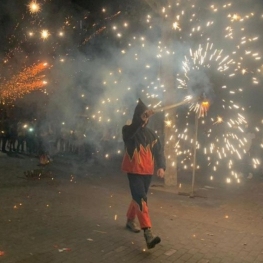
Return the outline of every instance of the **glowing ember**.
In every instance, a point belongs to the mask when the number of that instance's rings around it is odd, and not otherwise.
[[[50,35],[48,30],[42,30],[41,33],[41,38],[43,39],[47,39],[49,36]]]
[[[40,11],[40,6],[36,1],[32,1],[28,6],[31,13],[36,13]]]

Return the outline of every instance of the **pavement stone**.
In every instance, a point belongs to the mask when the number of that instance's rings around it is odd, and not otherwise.
[[[149,195],[149,207],[153,225],[153,232],[161,236],[162,242],[153,249],[147,250],[142,232],[137,234],[132,233],[125,229],[125,216],[127,207],[130,201],[130,195],[126,176],[120,170],[120,160],[106,160],[99,163],[81,162],[75,156],[65,155],[55,156],[53,162],[45,167],[39,167],[37,158],[22,155],[16,156],[8,156],[1,154],[0,161],[0,249],[5,254],[0,257],[0,262],[9,263],[79,263],[86,262],[90,263],[105,262],[144,262],[225,263],[256,263],[263,262],[263,207],[261,198],[263,185],[263,177],[255,177],[239,185],[223,185],[199,180],[196,190],[205,197],[190,198],[186,195],[177,195],[169,188],[155,186],[163,184],[160,179],[154,178]],[[23,171],[36,170],[41,171],[43,176],[39,176],[35,178],[26,178]],[[190,182],[185,181],[180,191],[186,191]]]

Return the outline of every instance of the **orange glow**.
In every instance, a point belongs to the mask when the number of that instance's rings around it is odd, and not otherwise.
[[[11,101],[24,96],[24,95],[33,91],[36,90],[43,88],[47,83],[43,78],[46,75],[38,75],[41,73],[46,69],[47,69],[47,63],[42,63],[42,62],[29,67],[28,67],[24,69],[16,75],[14,75],[11,79],[4,82],[0,84],[0,94],[2,99],[5,100],[11,100]]]
[[[209,107],[209,102],[207,101],[203,101],[202,104],[203,107]]]
[[[208,113],[206,112],[210,109],[209,108],[210,105],[208,101],[202,101],[200,105],[200,112],[199,116],[202,117],[203,117]]]

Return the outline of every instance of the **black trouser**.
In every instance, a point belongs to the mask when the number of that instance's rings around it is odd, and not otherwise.
[[[142,205],[141,200],[143,199],[147,204],[147,195],[150,184],[151,183],[152,175],[144,175],[134,174],[128,173],[129,185],[131,193],[133,200],[137,202],[139,204],[141,211],[142,209]]]
[[[21,147],[21,151],[24,152],[24,139],[26,139],[22,136],[18,136],[17,141],[18,139],[17,149],[18,153],[20,151],[20,147]]]
[[[6,152],[6,147],[8,139],[7,137],[2,137],[2,152]]]

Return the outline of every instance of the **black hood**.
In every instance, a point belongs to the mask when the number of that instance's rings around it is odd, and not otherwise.
[[[134,111],[134,113],[132,121],[133,123],[136,122],[142,122],[141,116],[148,108],[141,100],[139,97],[138,103]]]

